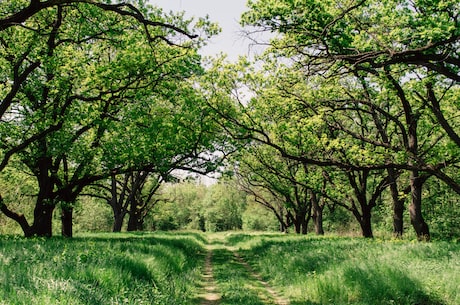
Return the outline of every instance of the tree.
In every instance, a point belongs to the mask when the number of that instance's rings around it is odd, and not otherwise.
[[[256,201],[273,211],[279,222],[282,232],[293,223],[296,233],[306,234],[308,225],[311,216],[312,204],[311,199],[312,188],[308,186],[308,168],[301,163],[280,157],[277,152],[270,148],[258,145],[253,145],[238,154],[237,161],[236,172],[240,184],[246,192],[254,197]],[[277,206],[281,203],[281,209]]]
[[[2,67],[1,107],[2,169],[13,155],[19,154],[36,178],[39,187],[33,224],[29,225],[24,216],[10,210],[4,202],[1,206],[2,211],[21,225],[26,236],[37,235],[50,237],[52,214],[58,201],[65,202],[63,213],[65,224],[64,235],[71,235],[71,207],[77,196],[86,185],[117,172],[140,169],[156,161],[145,151],[154,144],[141,137],[129,147],[113,147],[114,140],[111,136],[122,134],[120,128],[133,128],[149,118],[149,111],[140,113],[135,117],[132,110],[148,104],[150,109],[159,101],[165,101],[174,95],[177,103],[187,101],[177,107],[185,109],[196,99],[180,98],[181,92],[190,96],[191,87],[177,84],[201,70],[196,48],[201,44],[199,39],[195,45],[185,41],[182,47],[176,46],[180,38],[177,34],[190,38],[195,37],[180,29],[189,26],[188,21],[182,21],[180,17],[168,19],[161,16],[161,11],[143,7],[139,9],[130,4],[107,5],[89,1],[47,1],[43,2],[31,1],[30,6],[9,7],[15,11],[6,14],[0,23],[2,52],[0,63]],[[202,128],[194,136],[205,139],[199,144],[210,145],[208,129]],[[144,158],[132,159],[134,146],[138,148],[137,154],[144,153]],[[158,149],[155,156],[160,159],[165,150]],[[119,143],[127,143],[129,138],[118,139]],[[207,27],[206,21],[202,21],[198,26]],[[176,150],[176,157],[185,152]],[[196,107],[190,114],[197,113]],[[170,26],[169,21],[178,24]]]
[[[349,164],[357,169],[384,169],[392,171],[389,175],[396,179],[398,170],[406,170],[410,173],[411,203],[409,209],[413,226],[420,239],[429,239],[430,233],[422,215],[422,188],[425,175],[434,175],[457,191],[459,182],[447,175],[445,169],[458,163],[458,158],[451,156],[434,158],[439,147],[450,141],[455,142],[455,128],[449,128],[443,121],[440,111],[450,117],[451,107],[456,107],[454,100],[448,97],[458,91],[459,70],[458,43],[460,36],[458,21],[458,6],[455,1],[432,2],[422,1],[354,1],[348,4],[313,1],[279,1],[264,0],[249,2],[250,11],[243,15],[243,23],[260,29],[280,33],[278,37],[272,40],[269,52],[273,58],[290,58],[294,70],[301,71],[308,77],[319,74],[327,81],[332,79],[340,84],[339,79],[351,80],[355,77],[354,86],[361,80],[369,81],[369,88],[376,88],[371,97],[371,102],[351,96],[343,95],[347,101],[354,100],[378,111],[390,109],[382,113],[386,119],[396,124],[398,137],[403,138],[397,153],[399,160],[391,154],[381,162],[369,165]],[[349,129],[341,129],[351,136],[368,144],[373,139],[369,136],[363,137]],[[430,133],[429,125],[433,118],[443,125],[444,134],[435,128],[436,133]],[[291,154],[293,159],[302,159],[310,163],[322,163],[317,158],[311,159]],[[382,101],[384,96],[390,98],[389,108],[382,108],[377,102]],[[441,96],[447,107],[438,109],[435,96]],[[324,96],[328,101],[341,102],[336,96]],[[376,148],[385,148],[380,137]],[[335,166],[346,167],[344,163],[334,160]],[[458,126],[458,119],[452,117],[452,126]],[[395,210],[399,212],[400,205],[395,197]],[[434,90],[440,93],[433,97]]]
[[[246,206],[246,198],[245,193],[240,190],[234,181],[226,181],[210,186],[203,200],[203,206],[202,215],[204,219],[205,229],[211,232],[217,232],[231,230],[238,230],[242,229],[242,215]]]
[[[111,208],[113,212],[113,223],[112,232],[120,232],[126,215],[129,215],[128,231],[134,231],[143,230],[144,219],[148,212],[152,210],[158,201],[158,199],[154,197],[157,193],[164,179],[162,175],[153,173],[147,170],[142,171],[134,171],[118,175],[114,174],[108,179],[109,183],[103,183],[106,181],[100,181],[89,186],[90,190],[85,194],[91,197],[104,199]]]

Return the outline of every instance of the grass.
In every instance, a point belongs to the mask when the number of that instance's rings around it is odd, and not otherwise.
[[[0,304],[123,304],[184,305],[200,304],[199,294],[203,283],[201,276],[206,252],[205,245],[213,249],[214,278],[221,296],[220,305],[252,305],[273,304],[272,298],[263,286],[252,278],[249,271],[234,256],[232,251],[236,250],[263,278],[293,305],[324,304],[349,304],[448,305],[460,304],[460,243],[438,242],[422,243],[405,240],[379,239],[370,240],[359,238],[302,236],[275,234],[258,234],[236,233],[206,234],[187,232],[163,233],[159,232],[139,234],[99,234],[81,235],[71,240],[59,238],[46,239],[27,239],[16,237],[0,236]]]
[[[221,295],[220,305],[234,305],[238,304],[253,305],[263,305],[274,304],[270,297],[262,285],[253,279],[248,271],[234,256],[232,252],[226,249],[222,248],[213,251],[213,259],[214,277],[218,284],[218,290],[220,291]]]
[[[196,282],[200,280],[203,257],[202,241],[193,234],[175,234],[158,233],[141,235],[125,234],[102,234],[82,236],[71,240],[56,238],[50,240],[1,237],[0,242],[1,253],[0,258],[0,304],[159,304],[193,304],[192,297],[195,292]]]
[[[252,239],[245,236],[232,235],[228,239],[233,246],[240,246],[245,257],[258,272],[289,299],[292,305],[299,304],[414,304],[423,305],[460,304],[460,245],[446,242],[419,243],[410,241],[328,237],[306,237],[298,236],[280,237],[280,235],[263,235]]]

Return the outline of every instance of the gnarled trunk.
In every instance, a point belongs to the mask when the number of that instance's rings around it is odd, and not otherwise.
[[[140,211],[136,210],[133,211],[129,213],[129,217],[127,231],[142,231],[143,229],[143,218]]]
[[[411,203],[409,207],[409,211],[411,223],[416,233],[419,240],[430,241],[430,235],[429,228],[427,224],[424,220],[422,213],[422,184],[419,176],[417,171],[412,171],[410,176],[411,198]]]
[[[52,236],[52,224],[53,214],[55,207],[55,203],[46,202],[37,203],[34,212],[34,222],[29,233],[23,232],[27,235],[31,236],[50,237]]]
[[[34,236],[52,237],[52,225],[53,213],[56,206],[53,193],[54,183],[51,175],[52,159],[48,157],[43,157],[38,160],[37,165],[38,169],[37,176],[39,188],[39,191],[34,211],[34,221],[31,227],[30,235]]]

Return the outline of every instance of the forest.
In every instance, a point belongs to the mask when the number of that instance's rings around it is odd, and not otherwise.
[[[458,1],[327,1],[305,0],[294,1],[252,0],[240,21],[249,35],[263,32],[270,33],[268,40],[253,42],[266,45],[264,53],[230,62],[223,56],[204,58],[198,53],[210,37],[219,33],[219,25],[207,17],[187,18],[141,1],[109,2],[93,0],[10,0],[2,2],[0,10],[0,210],[0,233],[30,237],[73,236],[75,231],[140,231],[190,229],[214,232],[241,229],[292,232],[301,234],[350,233],[372,239],[377,232],[399,238],[406,234],[424,242],[434,238],[459,241],[460,183],[458,172],[460,164],[460,43],[459,5]],[[211,186],[199,183],[204,174],[216,177]]]

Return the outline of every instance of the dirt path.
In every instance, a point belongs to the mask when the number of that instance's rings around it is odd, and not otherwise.
[[[212,256],[212,249],[208,248],[205,260],[204,272],[203,276],[204,286],[204,295],[202,293],[200,305],[218,305],[221,298],[221,295],[217,292],[217,288],[215,280],[213,275]]]
[[[217,305],[221,303],[222,296],[218,289],[218,284],[214,277],[213,268],[213,247],[209,245],[206,249],[207,253],[206,254],[203,275],[203,283],[202,292],[199,296],[200,305]],[[235,250],[224,247],[228,253],[232,253],[236,262],[243,266],[248,278],[250,282],[255,284],[251,286],[258,286],[262,288],[266,297],[262,297],[261,301],[265,304],[282,305],[290,305],[289,301],[285,299],[281,296],[256,272],[252,268]]]

